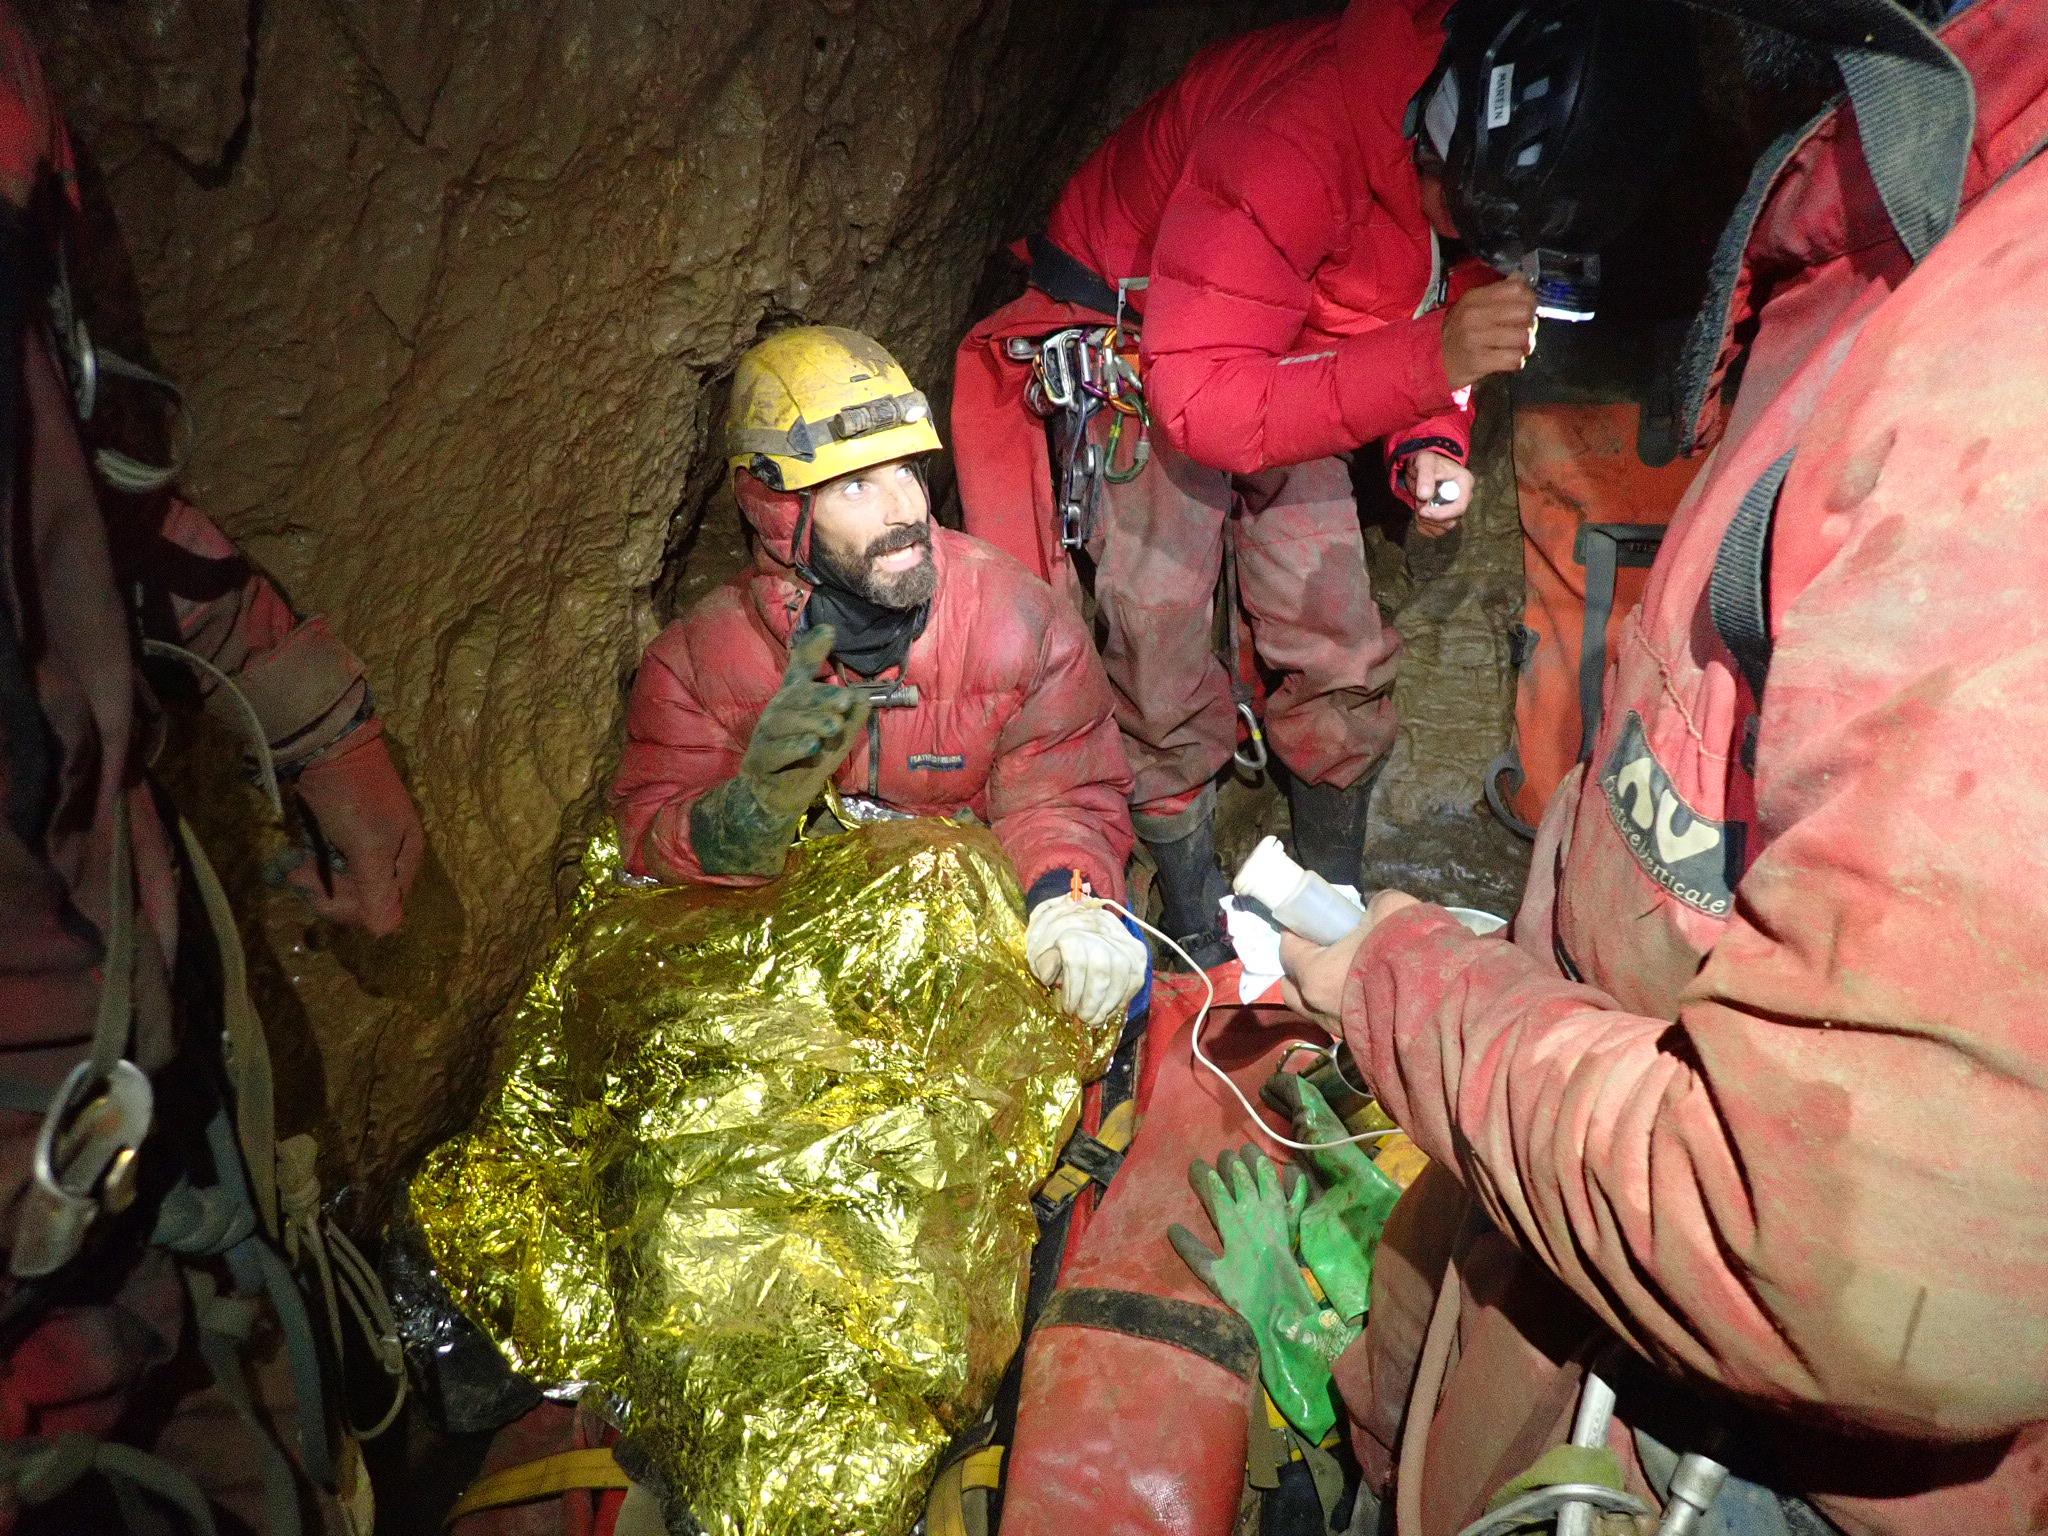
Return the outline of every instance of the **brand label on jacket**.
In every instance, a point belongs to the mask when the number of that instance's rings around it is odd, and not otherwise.
[[[1725,917],[1732,908],[1733,885],[1740,876],[1745,825],[1717,822],[1699,815],[1680,797],[1670,777],[1651,752],[1639,713],[1632,711],[1600,778],[1612,821],[1644,871],[1675,898],[1710,916]]]
[[[966,759],[964,755],[911,753],[907,760],[908,768],[913,771],[957,771],[966,768]]]

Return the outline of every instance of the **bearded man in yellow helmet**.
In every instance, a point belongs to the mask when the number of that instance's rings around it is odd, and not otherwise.
[[[1073,609],[1008,554],[932,523],[922,458],[941,446],[925,399],[883,347],[855,331],[805,326],[775,334],[740,359],[725,431],[736,496],[755,538],[752,567],[708,595],[647,648],[628,710],[628,742],[611,793],[630,871],[672,882],[755,885],[779,875],[801,818],[829,783],[837,786],[841,813],[856,818],[972,815],[995,831],[1028,892],[1030,964],[1071,1010],[1094,1023],[1123,1012],[1145,981],[1146,947],[1098,900],[1071,900],[1076,874],[1096,896],[1121,901],[1133,834],[1126,801],[1132,784],[1102,667]]]

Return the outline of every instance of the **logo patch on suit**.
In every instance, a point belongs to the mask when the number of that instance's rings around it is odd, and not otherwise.
[[[966,768],[966,759],[964,755],[915,753],[908,756],[908,769],[914,771],[957,771]]]
[[[1612,821],[1644,871],[1675,898],[1708,915],[1724,918],[1731,910],[1734,884],[1740,877],[1746,828],[1741,822],[1720,823],[1699,815],[1680,797],[1670,777],[1649,749],[1640,715],[1631,710],[1618,741],[1603,770],[1600,780]]]

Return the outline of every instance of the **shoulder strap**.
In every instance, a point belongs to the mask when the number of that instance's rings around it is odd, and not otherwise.
[[[1579,696],[1582,726],[1579,761],[1586,762],[1592,758],[1603,714],[1602,694],[1607,666],[1607,631],[1616,595],[1617,571],[1622,568],[1646,568],[1652,565],[1666,531],[1662,525],[1610,524],[1581,524],[1575,539],[1574,558],[1586,571],[1579,677]]]
[[[1029,280],[1054,300],[1092,309],[1112,318],[1119,314],[1118,292],[1113,284],[1040,232],[1027,237],[1026,246],[1030,261]]]
[[[1748,682],[1754,700],[1760,708],[1773,649],[1768,604],[1768,573],[1771,533],[1778,499],[1797,450],[1787,450],[1765,470],[1744,496],[1721,543],[1709,584],[1709,613],[1716,630]]]

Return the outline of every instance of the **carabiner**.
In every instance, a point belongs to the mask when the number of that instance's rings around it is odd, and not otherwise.
[[[1104,476],[1112,484],[1130,483],[1145,469],[1150,457],[1149,416],[1140,400],[1133,411],[1113,398],[1110,403],[1116,408],[1109,431]],[[1125,425],[1134,415],[1139,423],[1139,433],[1128,468],[1117,469],[1117,457]]]
[[[1234,749],[1233,760],[1237,766],[1249,772],[1263,772],[1268,766],[1269,756],[1261,724],[1249,701],[1240,700],[1236,706],[1237,715],[1248,728],[1249,742]]]

